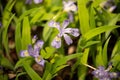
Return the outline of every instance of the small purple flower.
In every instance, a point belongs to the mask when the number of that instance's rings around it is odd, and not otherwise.
[[[39,40],[35,43],[34,48],[35,49],[39,49],[40,50],[43,46],[44,42],[41,40]]]
[[[35,46],[29,45],[27,50],[24,50],[20,52],[20,56],[23,57],[31,56],[34,57],[36,62],[41,65],[44,66],[45,60],[41,58],[41,56],[39,54],[40,50],[42,47],[44,43],[42,40],[38,40],[34,45]],[[34,36],[33,39],[36,39],[36,36]]]
[[[43,2],[43,0],[33,0],[35,4],[38,4]],[[32,4],[32,0],[26,0],[26,2],[24,3],[28,4]]]
[[[25,4],[32,4],[32,0],[26,0]]]
[[[36,34],[35,36],[33,36],[32,40],[32,44],[34,44],[38,38]]]
[[[108,69],[112,67],[110,65],[106,70],[103,66],[99,66],[98,69],[94,70],[92,73],[94,76],[100,80],[112,80],[112,78],[117,78],[118,77],[118,73],[114,72],[109,72],[110,69]]]
[[[28,48],[28,52],[30,56],[35,57],[39,56],[39,49],[36,48],[35,50],[32,46],[33,45],[29,45]]]
[[[40,56],[36,57],[35,56],[35,60],[39,65],[44,66],[45,62],[45,60]]]
[[[77,7],[74,3],[73,1],[69,1],[67,2],[63,1],[63,4],[64,8],[63,6],[64,11],[68,12],[73,11],[73,12],[77,11]]]
[[[34,0],[35,5],[36,4],[38,4],[44,1],[42,0]]]
[[[60,24],[56,22],[52,21],[50,21],[49,25],[50,27],[54,27],[58,29],[59,33],[58,34],[52,42],[53,43],[51,43],[53,47],[58,48],[62,47],[61,46],[61,41],[62,35],[64,37],[65,41],[68,45],[72,44],[73,42],[69,35],[67,34],[73,35],[71,36],[78,37],[79,35],[79,30],[75,28],[66,28],[69,24],[69,20],[65,20],[62,25],[61,27]]]
[[[28,50],[24,50],[20,52],[20,56],[23,57],[25,57],[30,56],[28,52]]]

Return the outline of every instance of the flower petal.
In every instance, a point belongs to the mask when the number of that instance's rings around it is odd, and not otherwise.
[[[62,28],[66,28],[69,24],[69,20],[64,20],[63,25],[62,23]]]
[[[35,49],[41,49],[43,46],[44,42],[41,40],[39,40],[35,43],[34,48]]]
[[[56,48],[60,48],[61,46],[61,38],[57,36],[56,36],[52,42],[51,45]]]
[[[52,20],[47,24],[51,27],[54,27],[58,29],[60,32],[60,24],[59,23]]]
[[[25,4],[31,4],[32,2],[32,0],[26,0]]]
[[[38,35],[34,35],[32,39],[32,43],[33,45],[36,41],[38,37],[36,36]]]
[[[29,55],[33,57],[36,57],[40,54],[34,50],[32,46],[33,45],[29,45],[28,47],[28,51]]]
[[[41,3],[43,0],[34,0],[34,3],[37,4]]]
[[[24,50],[20,52],[20,56],[23,57],[25,57],[30,56],[27,50]]]
[[[78,37],[80,34],[79,35],[79,30],[75,28],[66,28],[65,31],[65,33],[68,33],[74,36],[74,37]]]
[[[72,44],[73,42],[71,38],[69,38],[71,37],[66,34],[65,34],[63,35],[65,40],[68,45]]]
[[[64,8],[63,6],[64,10],[64,11],[68,12],[73,11],[77,11],[77,7],[74,3],[73,1],[69,1],[67,2],[63,1]]]
[[[72,22],[74,21],[73,13],[69,12],[68,15],[69,21]]]
[[[35,56],[35,60],[39,65],[44,66],[45,62],[45,60],[40,56],[36,57]]]

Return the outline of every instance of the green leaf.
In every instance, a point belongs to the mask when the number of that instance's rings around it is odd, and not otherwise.
[[[1,64],[2,66],[7,68],[13,70],[14,67],[12,63],[11,65],[11,62],[6,58],[2,57],[1,62]]]
[[[28,17],[24,17],[23,21],[22,34],[22,38],[21,42],[22,46],[22,50],[27,49],[29,47],[27,46],[31,44],[31,30]]]
[[[90,30],[89,23],[89,15],[88,11],[86,7],[86,2],[88,1],[84,0],[77,0],[78,4],[78,12],[80,25],[81,34],[86,34],[84,33],[88,32],[89,28]]]
[[[32,80],[42,80],[42,79],[31,67],[28,63],[23,63],[23,66],[25,70]]]
[[[15,71],[17,68],[24,66],[23,65],[23,63],[32,64],[32,61],[35,60],[31,57],[26,57],[21,59],[16,63],[16,64],[14,68]]]
[[[20,72],[22,73],[18,73],[15,79],[16,80],[20,80],[18,78],[23,75],[28,74],[25,72]]]
[[[15,41],[16,49],[18,57],[19,57],[19,53],[21,49],[21,23],[16,23],[17,25],[16,24],[15,35]]]
[[[95,28],[89,31],[85,34],[82,36],[87,40],[89,40],[94,37],[100,34],[109,30],[112,30],[116,28],[120,27],[120,26],[114,26],[116,25],[111,26],[105,25],[107,26],[103,26],[96,28]]]
[[[118,38],[117,42],[116,42],[114,47],[112,53],[111,57],[113,58],[118,52],[119,54],[120,46],[120,40]]]
[[[81,56],[81,53],[77,53],[75,54],[69,55],[61,58],[57,60],[56,61],[54,65],[56,67],[60,66],[64,64],[66,64],[67,61]]]
[[[32,18],[30,22],[30,23],[35,24],[33,23],[37,22],[38,19],[42,17],[45,12],[45,10],[41,8],[40,9],[36,11],[36,12]]]
[[[105,43],[103,49],[103,54],[102,52],[103,56],[102,54],[103,57],[102,57],[104,64],[104,66],[107,66],[108,64],[108,55],[107,57],[108,52],[107,54],[108,45],[110,38],[110,36]]]
[[[100,41],[90,41],[86,42],[87,43],[83,46],[83,50],[85,48],[87,48],[93,45],[100,43]]]
[[[49,27],[47,22],[43,30],[43,38],[45,42],[47,41],[50,36],[52,32],[52,28]]]

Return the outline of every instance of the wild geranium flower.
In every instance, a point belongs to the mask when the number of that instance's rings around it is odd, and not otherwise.
[[[34,45],[35,46],[29,45],[28,44],[28,49],[26,50],[21,51],[20,54],[21,57],[25,57],[30,56],[34,57],[36,62],[41,65],[44,66],[45,61],[39,54],[40,50],[42,47],[44,43],[42,40],[38,40]],[[36,39],[35,35],[33,38],[34,39]]]
[[[62,27],[58,22],[52,21],[50,21],[49,24],[50,27],[54,27],[58,29],[59,33],[58,34],[54,39],[51,44],[52,46],[56,48],[60,48],[61,46],[61,39],[63,35],[63,39],[64,38],[66,43],[69,45],[73,43],[73,42],[69,35],[67,34],[73,35],[71,36],[78,37],[79,35],[79,30],[76,28],[66,28],[69,24],[69,20],[65,20],[62,24]]]
[[[106,70],[103,66],[99,66],[98,69],[94,70],[92,73],[94,76],[100,80],[112,80],[112,78],[117,78],[119,75],[119,73],[115,72],[111,72],[109,71],[111,67],[110,65]]]

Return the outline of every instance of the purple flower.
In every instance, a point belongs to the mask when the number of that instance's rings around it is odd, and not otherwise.
[[[32,40],[32,44],[34,44],[38,38],[36,34],[35,36],[33,36]]]
[[[43,2],[43,0],[33,0],[35,4],[38,4]],[[32,0],[26,0],[26,2],[24,3],[28,4],[32,4]]]
[[[42,47],[44,43],[42,40],[38,40],[34,45],[35,46],[29,45],[27,50],[24,50],[20,52],[20,56],[23,57],[31,56],[34,57],[36,62],[41,65],[44,66],[45,60],[41,58],[41,56],[39,54],[40,50]],[[33,39],[36,39],[36,36],[34,36]]]
[[[45,62],[45,60],[40,56],[36,57],[35,56],[35,60],[39,65],[44,66]]]
[[[32,0],[26,0],[25,4],[32,4]]]
[[[30,56],[28,52],[28,50],[24,50],[20,52],[20,56],[23,57],[25,57]]]
[[[64,8],[63,6],[64,11],[68,12],[73,11],[73,12],[77,11],[77,7],[74,3],[73,1],[69,1],[67,2],[63,1],[63,4]]]
[[[50,21],[49,25],[50,27],[54,27],[58,29],[59,33],[58,34],[54,39],[51,44],[52,46],[56,48],[60,48],[61,46],[61,41],[62,35],[64,37],[65,41],[68,45],[72,44],[73,42],[69,35],[67,34],[73,35],[71,36],[78,37],[79,35],[79,30],[75,28],[66,28],[69,24],[69,20],[65,20],[62,25],[61,27],[60,24],[56,22],[52,21]]]
[[[34,0],[34,3],[37,4],[41,3],[43,0]]]
[[[39,40],[35,43],[34,48],[35,49],[39,49],[40,50],[43,46],[44,42],[41,40]]]
[[[39,49],[36,48],[35,50],[32,46],[33,45],[29,45],[28,48],[28,52],[30,56],[35,57],[39,56]]]
[[[112,67],[110,65],[106,70],[103,66],[99,66],[98,69],[94,70],[92,73],[94,76],[100,80],[112,80],[112,78],[117,78],[118,77],[118,73],[114,72],[109,72],[110,69],[108,69]]]

